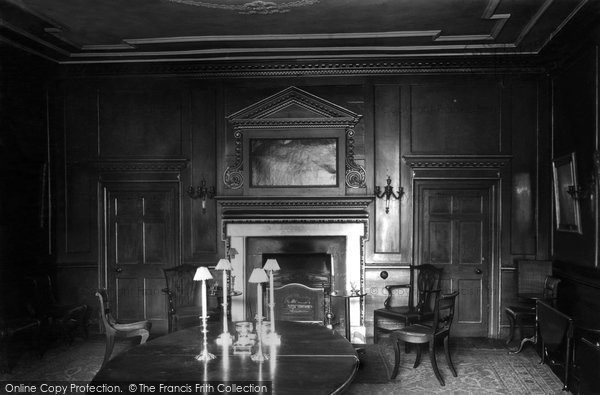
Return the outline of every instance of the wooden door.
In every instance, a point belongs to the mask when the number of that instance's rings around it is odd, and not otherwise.
[[[444,269],[441,288],[444,293],[459,291],[452,332],[457,336],[488,336],[489,322],[489,277],[491,266],[491,233],[490,222],[492,210],[490,204],[493,200],[493,184],[462,183],[458,181],[444,185],[424,184],[418,189],[419,214],[417,223],[420,229],[418,233],[418,249],[417,256],[420,264],[429,263]]]
[[[161,332],[166,326],[167,313],[165,296],[162,289],[166,286],[162,269],[173,266],[176,261],[177,244],[176,229],[176,204],[177,189],[176,184],[170,183],[136,184],[132,183],[115,183],[107,186],[105,209],[107,221],[107,258],[106,262],[107,284],[113,312],[121,322],[131,322],[146,319],[153,321],[153,332]]]

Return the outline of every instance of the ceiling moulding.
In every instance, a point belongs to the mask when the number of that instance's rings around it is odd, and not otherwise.
[[[208,1],[188,0],[168,0],[170,2],[215,9],[228,10],[241,14],[246,14],[250,15],[255,14],[264,15],[282,13],[286,13],[295,8],[313,5],[319,3],[319,0],[303,0],[287,1],[283,2],[265,1],[258,0],[249,2],[241,1],[240,4],[230,4],[216,3]]]
[[[323,61],[306,62],[236,63],[228,63],[216,64],[177,62],[151,63],[64,64],[62,68],[62,77],[83,77],[93,75],[99,76],[148,75],[190,75],[196,78],[281,77],[325,76],[352,76],[455,73],[539,73],[547,70],[537,57],[481,57],[453,59],[438,58],[434,59],[409,59],[396,61],[364,60],[357,61],[347,60],[339,62]]]

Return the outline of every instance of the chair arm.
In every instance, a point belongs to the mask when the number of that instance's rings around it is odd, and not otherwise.
[[[385,288],[389,294],[384,302],[384,307],[385,309],[389,309],[392,307],[390,306],[392,295],[393,297],[393,291],[396,289],[411,289],[411,285],[409,284],[393,284],[389,285],[386,285]]]
[[[126,323],[116,323],[111,326],[118,331],[130,331],[140,329],[147,329],[151,326],[149,321],[138,321],[140,322]]]

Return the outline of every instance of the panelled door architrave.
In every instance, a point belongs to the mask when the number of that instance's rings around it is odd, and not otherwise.
[[[452,333],[457,336],[497,336],[499,332],[499,277],[502,252],[500,218],[506,199],[503,195],[502,184],[506,181],[503,169],[508,162],[508,157],[500,156],[485,160],[452,160],[403,158],[412,169],[414,209],[413,260],[415,265],[429,263],[444,269],[441,284],[442,292],[460,291]]]
[[[162,290],[165,286],[163,268],[171,267],[179,264],[181,254],[180,227],[181,187],[178,174],[155,174],[135,175],[111,174],[100,178],[100,193],[99,208],[101,228],[100,236],[101,252],[98,286],[107,288],[112,308],[119,321],[128,322],[150,319],[153,324],[153,331],[166,332],[166,299]]]

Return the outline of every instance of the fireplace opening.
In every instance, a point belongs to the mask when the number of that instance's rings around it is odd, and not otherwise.
[[[263,255],[263,266],[267,259],[276,259],[281,269],[274,272],[274,288],[280,287],[286,284],[297,283],[316,288],[323,288],[327,290],[331,289],[331,278],[332,274],[331,261],[331,255],[326,253],[268,253]]]
[[[280,320],[292,321],[325,322],[329,306],[329,295],[331,287],[331,255],[326,253],[272,253],[263,255],[263,265],[269,259],[276,259],[281,270],[274,271],[274,285],[275,315]]]

